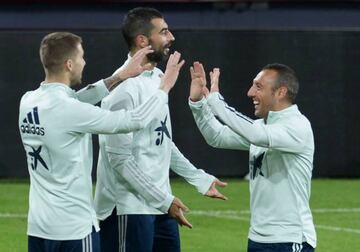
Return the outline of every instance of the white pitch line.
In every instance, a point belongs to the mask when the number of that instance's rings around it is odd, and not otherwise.
[[[342,232],[355,233],[360,234],[360,229],[356,229],[348,228],[338,227],[323,225],[316,225],[316,228],[324,229],[326,230]]]
[[[189,214],[204,216],[226,219],[238,220],[248,222],[250,221],[250,219],[245,217],[237,216],[232,213],[237,212],[235,211],[210,211],[197,210],[193,211],[190,211]],[[322,229],[331,231],[342,232],[353,233],[360,234],[360,229],[347,228],[330,226],[326,225],[316,225],[317,230],[318,229]],[[358,209],[320,209],[319,213],[340,212],[359,212]],[[243,211],[236,211],[239,212],[245,212]],[[329,211],[331,210],[336,210],[334,211]]]
[[[190,214],[199,215],[203,215],[211,213],[211,214],[224,215],[224,214],[229,215],[246,215],[250,214],[250,210],[205,210],[207,211],[201,210],[193,210],[195,211],[190,211]],[[313,214],[314,213],[358,213],[360,212],[360,208],[322,208],[318,209],[312,209]],[[11,213],[1,213],[0,211],[0,218],[27,218],[27,214]]]
[[[189,212],[190,215],[196,215],[228,219],[238,220],[242,221],[249,222],[249,217],[243,217],[237,215],[249,215],[251,211],[247,210],[194,210]],[[333,209],[312,209],[312,213],[360,213],[360,208],[338,208]],[[324,225],[316,225],[316,228],[321,229],[332,231],[353,233],[360,234],[360,229],[347,228],[339,227]],[[0,218],[27,218],[27,214],[13,213],[0,213]]]
[[[250,214],[250,211],[248,210],[202,210],[195,210],[189,212],[191,213],[195,212],[195,214],[210,213],[220,214],[237,215],[244,215]],[[321,208],[319,209],[312,209],[311,211],[314,213],[360,213],[360,208],[338,208],[330,209],[332,208],[327,209],[325,208]]]
[[[311,211],[315,213],[358,213],[360,212],[360,208],[340,208],[330,209],[332,208],[326,209],[326,208],[324,209],[312,209]]]
[[[27,218],[27,214],[11,213],[0,213],[0,218]]]

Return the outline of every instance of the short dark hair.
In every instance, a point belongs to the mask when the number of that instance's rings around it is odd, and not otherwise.
[[[81,37],[69,32],[54,32],[56,33],[51,33],[45,36],[42,40],[40,46],[40,58],[44,69],[51,73],[57,73],[61,71],[63,63],[65,60],[70,58],[74,55],[77,50],[77,46],[82,43]]]
[[[140,35],[144,35],[150,37],[151,31],[154,27],[151,21],[156,18],[163,18],[162,14],[157,10],[153,8],[140,7],[132,9],[128,12],[124,18],[122,28],[122,33],[125,40],[130,51],[135,45],[135,40],[136,36]]]
[[[277,81],[274,86],[274,90],[284,85],[287,89],[287,96],[289,100],[291,103],[295,103],[295,100],[299,90],[299,83],[298,79],[294,70],[287,66],[283,64],[276,63],[272,63],[265,66],[262,70],[272,70],[277,72],[278,77]]]

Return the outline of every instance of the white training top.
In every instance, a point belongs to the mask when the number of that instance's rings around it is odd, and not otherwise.
[[[102,220],[109,216],[116,205],[118,215],[129,214],[158,214],[167,213],[174,198],[171,193],[169,178],[169,168],[195,186],[200,193],[205,194],[215,178],[201,170],[194,167],[180,152],[172,140],[171,122],[168,105],[165,105],[157,111],[157,115],[146,128],[129,134],[106,135],[99,135],[100,150],[95,198],[95,204],[98,218]],[[112,91],[102,102],[102,108],[113,110],[135,108],[154,93],[160,87],[162,72],[159,68],[155,68],[151,71],[146,71],[134,78],[127,79],[123,84]]]
[[[167,104],[167,94],[160,90],[144,104],[133,111],[124,111],[110,112],[84,102],[96,103],[108,93],[103,81],[93,84],[76,93],[66,85],[59,83],[41,84],[38,89],[25,93],[20,102],[19,125],[22,141],[25,149],[30,177],[29,213],[28,218],[28,235],[53,240],[67,240],[82,239],[92,232],[92,226],[99,230],[96,216],[93,205],[91,173],[92,165],[92,146],[91,133],[123,133],[141,129],[155,116],[155,111]]]
[[[300,113],[295,104],[281,111],[269,112],[266,124],[262,118],[254,121],[233,109],[226,104],[222,96],[218,93],[212,93],[208,99],[204,99],[196,103],[189,101],[195,120],[207,143],[214,147],[230,149],[249,150],[250,176],[250,199],[251,221],[249,239],[257,242],[270,243],[293,242],[297,243],[308,242],[311,246],[316,247],[316,235],[311,212],[309,205],[314,147],[313,135],[310,123],[305,116]],[[221,124],[214,115],[218,116],[225,125]]]

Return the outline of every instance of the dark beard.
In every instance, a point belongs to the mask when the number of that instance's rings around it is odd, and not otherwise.
[[[168,59],[169,55],[164,54],[164,51],[154,51],[154,52],[147,55],[147,57],[150,62],[159,63]]]

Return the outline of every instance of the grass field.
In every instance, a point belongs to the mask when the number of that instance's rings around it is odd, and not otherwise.
[[[187,216],[194,226],[192,230],[181,227],[182,251],[187,252],[239,252],[246,251],[247,235],[249,224],[249,206],[248,183],[244,181],[231,179],[225,181],[230,182],[227,188],[222,190],[228,197],[229,201],[222,201],[205,198],[198,194],[194,188],[180,180],[174,179],[172,183],[174,194],[180,198],[191,210]],[[313,180],[312,189],[311,205],[314,216],[318,238],[317,252],[360,252],[360,180]],[[0,252],[27,251],[26,222],[26,217],[28,202],[28,183],[23,181],[0,180]]]

